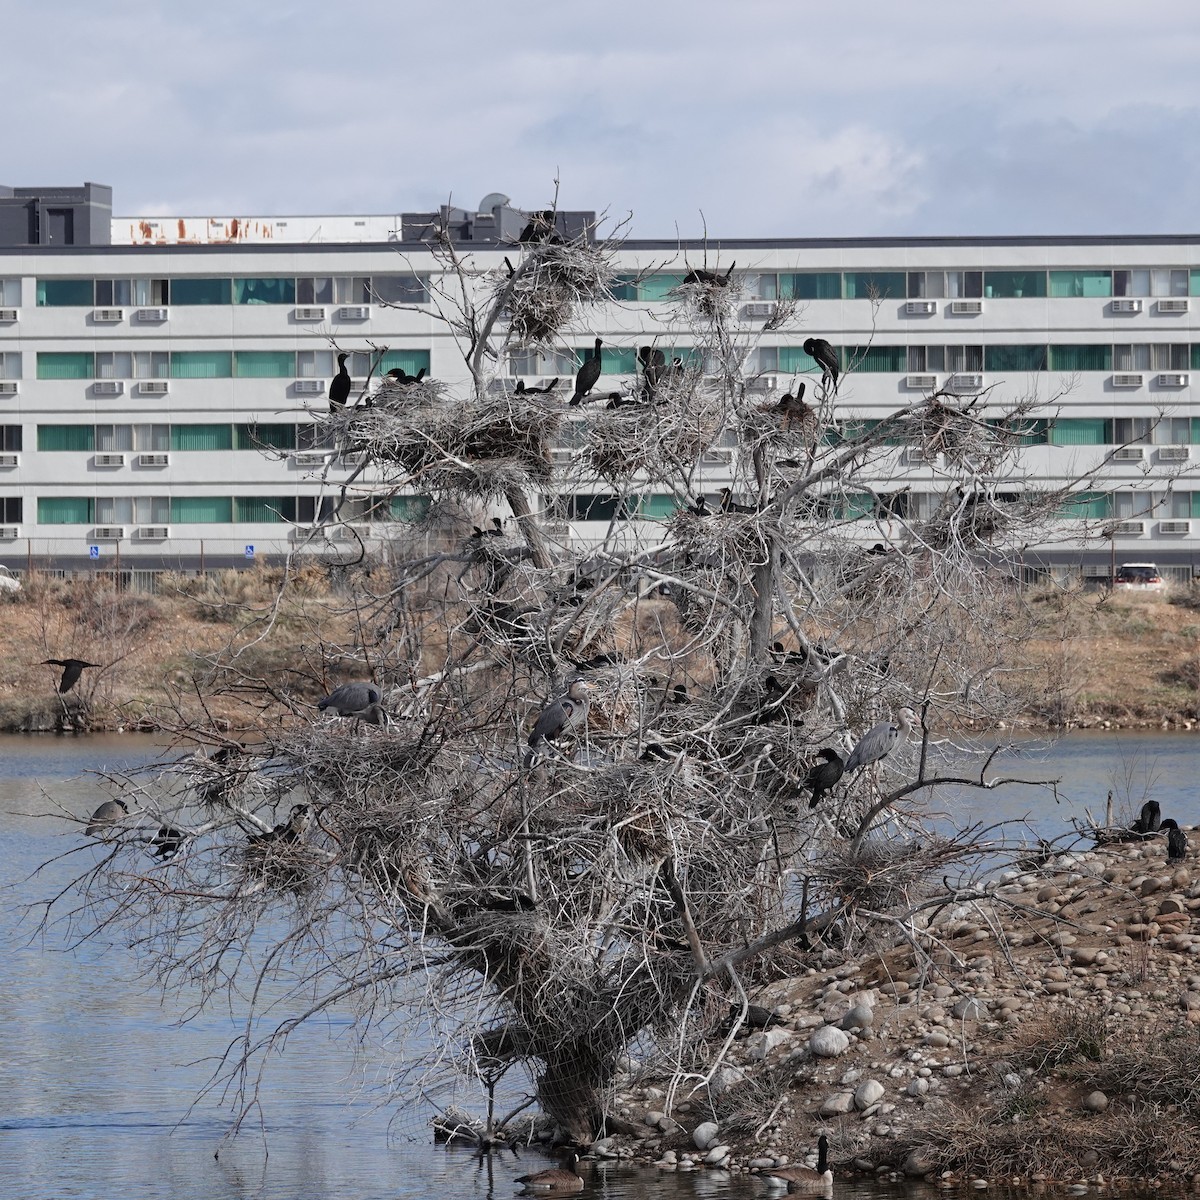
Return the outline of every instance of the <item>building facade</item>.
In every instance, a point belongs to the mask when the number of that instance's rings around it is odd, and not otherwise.
[[[424,240],[435,223],[447,229],[480,270],[500,267],[526,217],[499,194],[486,197],[479,209],[369,217],[115,218],[103,211],[107,190],[91,184],[82,189],[0,189],[0,561],[12,567],[190,569],[276,558],[297,547],[327,553],[381,535],[421,510],[419,498],[374,499],[371,475],[359,473],[339,522],[314,536],[356,465],[322,444],[316,425],[340,348],[359,382],[371,361],[453,383],[467,380],[461,351],[431,302],[442,268]],[[870,422],[941,387],[970,394],[993,386],[997,402],[1031,394],[1054,400],[1051,415],[1032,426],[1011,486],[1055,484],[1098,466],[1096,486],[1063,515],[1065,532],[1085,518],[1109,522],[1108,543],[1059,543],[1042,551],[1043,562],[1104,574],[1110,561],[1155,561],[1179,578],[1200,567],[1200,411],[1192,385],[1200,376],[1200,337],[1192,307],[1200,303],[1200,236],[720,240],[699,244],[629,239],[616,256],[623,280],[614,303],[581,315],[577,334],[557,354],[515,355],[502,366],[497,384],[570,376],[595,335],[604,338],[605,393],[635,378],[637,346],[652,340],[686,356],[689,338],[674,323],[669,295],[689,266],[738,263],[739,322],[749,341],[752,387],[768,395],[815,367],[800,345],[810,333],[827,338],[854,367],[839,392],[839,417]],[[610,501],[593,481],[570,479],[553,512],[570,537],[594,540],[608,527]],[[736,445],[705,455],[698,479],[709,493],[735,479]],[[938,463],[907,462],[908,501],[920,514],[924,481],[933,495]],[[776,302],[797,299],[802,332],[762,332]],[[633,514],[650,529],[677,501],[649,494]],[[569,235],[587,229],[592,213],[559,213],[559,227]],[[560,451],[571,462],[569,430]]]

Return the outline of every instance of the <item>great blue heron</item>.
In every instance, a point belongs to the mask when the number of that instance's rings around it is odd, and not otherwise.
[[[99,805],[92,815],[85,831],[86,835],[90,837],[102,836],[107,829],[120,822],[129,812],[128,807],[122,799],[111,799]]]
[[[844,770],[847,774],[862,767],[873,765],[887,756],[901,739],[909,737],[917,726],[917,716],[910,708],[904,707],[899,710],[896,723],[885,721],[878,724],[868,731],[854,747],[845,762]]]
[[[836,785],[844,773],[845,765],[840,755],[831,748],[822,748],[816,756],[824,760],[810,768],[801,785],[802,789],[811,789],[812,793],[809,803],[809,809],[817,807],[824,794]]]
[[[525,767],[531,766],[535,755],[544,743],[554,740],[564,733],[580,728],[586,721],[589,705],[586,681],[577,677],[571,683],[566,693],[557,698],[541,711],[528,738],[529,749],[524,760]]]
[[[575,1193],[583,1190],[584,1181],[578,1172],[579,1155],[573,1152],[566,1160],[566,1168],[551,1168],[517,1178],[514,1182],[522,1184],[525,1192]]]
[[[85,668],[93,668],[100,665],[88,661],[75,658],[69,658],[64,660],[52,659],[43,660],[40,665],[54,665],[64,668],[57,688],[58,694],[64,694],[70,691],[81,678],[82,672]]]
[[[829,1192],[833,1187],[833,1174],[828,1162],[828,1139],[823,1133],[818,1140],[818,1156],[816,1169],[805,1166],[787,1166],[771,1168],[763,1173],[764,1178],[785,1184],[789,1193],[816,1192]]]
[[[821,366],[822,372],[822,383],[831,382],[832,390],[836,394],[840,367],[840,362],[836,351],[832,345],[825,339],[810,337],[803,342],[803,350]]]
[[[330,384],[328,394],[330,405],[330,412],[334,412],[344,407],[348,399],[352,384],[351,376],[345,365],[349,355],[340,352],[337,356],[338,370]]]
[[[362,720],[370,724],[381,725],[386,724],[386,714],[381,706],[382,694],[378,686],[368,682],[352,682],[340,686],[318,703],[318,710],[333,709],[337,716]]]
[[[599,379],[602,371],[601,357],[602,351],[602,340],[598,336],[595,340],[593,353],[581,366],[576,377],[574,392],[568,403],[569,406],[578,406],[592,391]]]

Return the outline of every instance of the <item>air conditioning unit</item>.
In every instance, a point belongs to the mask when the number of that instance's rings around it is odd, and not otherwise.
[[[735,451],[731,448],[724,448],[716,447],[703,452],[700,457],[700,464],[704,466],[729,465],[734,461]]]
[[[120,540],[126,537],[126,532],[124,527],[120,526],[101,526],[93,528],[92,535],[96,540]]]
[[[0,468],[13,468],[20,466],[20,456],[16,453],[0,453]]]
[[[18,394],[18,385],[16,381],[0,381],[0,395],[14,395]]]
[[[1161,520],[1158,524],[1158,533],[1176,535],[1190,533],[1191,520],[1183,519],[1176,519],[1174,520]]]
[[[329,453],[321,451],[304,451],[293,454],[294,465],[298,467],[323,467],[329,459]]]
[[[169,388],[169,383],[165,380],[143,380],[138,383],[138,392],[142,395],[167,395]]]
[[[1144,378],[1141,373],[1119,373],[1112,376],[1112,386],[1118,388],[1139,388],[1143,386]]]
[[[1190,447],[1186,445],[1171,445],[1158,447],[1157,455],[1160,461],[1169,462],[1179,462],[1188,461],[1191,456]]]
[[[1136,298],[1120,298],[1111,300],[1111,311],[1116,314],[1134,314],[1142,312],[1143,306],[1143,300]]]
[[[19,310],[15,308],[0,308],[0,323],[9,323],[17,321],[19,316]]]
[[[773,301],[759,301],[748,303],[743,306],[743,313],[745,317],[755,319],[768,319],[774,316],[777,310],[777,304]]]
[[[1145,451],[1142,447],[1134,446],[1117,448],[1112,455],[1112,460],[1116,462],[1140,462],[1144,460],[1145,456]]]
[[[138,540],[145,541],[158,541],[167,540],[170,536],[170,530],[168,526],[161,525],[140,526],[135,532],[135,536]]]
[[[954,315],[980,315],[983,311],[983,301],[979,299],[972,299],[970,300],[953,300],[950,304],[950,313]]]
[[[571,536],[571,527],[569,522],[561,521],[548,521],[543,524],[542,529],[544,535],[553,539],[564,540]]]
[[[905,450],[905,460],[911,464],[936,464],[940,457],[938,453],[929,451],[922,447],[910,446]]]
[[[905,306],[905,313],[909,316],[916,316],[931,315],[937,313],[937,302],[934,300],[909,300]]]
[[[564,448],[555,448],[549,450],[549,460],[551,465],[558,466],[567,465],[571,463],[575,460],[577,454],[576,450]]]
[[[905,381],[906,388],[914,390],[929,391],[935,389],[937,385],[937,376],[933,374],[912,374],[906,376]]]
[[[354,541],[369,538],[372,534],[372,527],[365,523],[356,523],[352,524],[344,524],[338,527],[337,535],[340,540]]]
[[[165,467],[170,465],[170,457],[169,453],[163,452],[148,452],[146,453],[139,453],[137,462],[140,467]]]
[[[135,311],[134,316],[137,321],[147,323],[158,323],[167,321],[169,318],[169,309],[165,307],[153,307],[151,308],[142,308]]]
[[[1115,534],[1128,535],[1137,535],[1145,533],[1145,522],[1138,520],[1125,520],[1117,523],[1114,529]]]
[[[1158,313],[1163,314],[1172,314],[1187,313],[1189,310],[1189,300],[1185,298],[1163,298],[1158,300],[1156,305]]]
[[[1180,388],[1188,386],[1189,382],[1189,375],[1186,373],[1160,373],[1157,378],[1157,382],[1160,387]]]
[[[315,307],[298,307],[294,309],[294,320],[302,322],[319,322],[325,319],[325,307],[313,306]]]
[[[341,321],[364,321],[370,319],[371,311],[369,305],[360,305],[356,306],[345,306],[338,309],[337,314],[337,319]]]
[[[300,395],[320,395],[325,393],[327,386],[323,380],[317,379],[302,379],[294,381],[293,388],[294,393]]]
[[[94,457],[94,462],[97,467],[124,467],[126,463],[126,455],[123,453],[97,453]]]
[[[124,310],[120,308],[98,308],[93,310],[92,317],[94,323],[118,323],[124,320]]]
[[[970,373],[957,373],[949,377],[946,383],[946,390],[953,392],[978,391],[983,388],[984,380],[982,374]]]
[[[0,526],[0,540],[14,540],[18,538],[19,534],[19,527],[13,526]]]
[[[747,391],[762,393],[770,392],[776,390],[777,382],[775,376],[769,375],[761,375],[747,381],[746,385]]]
[[[111,397],[123,394],[124,390],[124,382],[119,380],[98,380],[93,383],[93,394],[97,396]]]

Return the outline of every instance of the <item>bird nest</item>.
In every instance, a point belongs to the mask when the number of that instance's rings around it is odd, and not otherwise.
[[[508,317],[511,342],[519,346],[538,347],[555,341],[572,318],[577,308],[610,300],[613,271],[605,248],[582,241],[560,243],[540,243],[530,248],[510,288],[507,281],[501,281],[496,296],[505,296],[504,302]]]
[[[740,279],[711,272],[698,272],[707,277],[677,285],[670,294],[677,301],[685,314],[691,313],[707,321],[716,321],[723,317],[731,316],[744,295],[744,287]]]
[[[452,494],[485,500],[550,479],[550,469],[545,445],[561,424],[561,409],[552,399],[544,401],[536,396],[491,396],[446,403],[440,383],[424,383],[388,389],[380,402],[329,415],[327,427],[335,439],[349,451],[366,454],[377,463],[395,463],[421,488],[435,494]]]
[[[996,430],[979,416],[969,410],[974,407],[974,399],[961,409],[948,404],[935,394],[924,405],[899,417],[893,427],[895,435],[921,448],[926,456],[942,455],[947,465],[963,465],[968,459],[991,461],[1004,447],[1002,438],[998,438]]]

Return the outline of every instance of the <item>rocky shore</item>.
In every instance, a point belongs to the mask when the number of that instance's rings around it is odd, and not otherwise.
[[[671,1170],[707,1168],[754,1174],[806,1158],[821,1132],[828,1133],[835,1174],[927,1179],[948,1186],[1020,1181],[1106,1182],[1116,1178],[1200,1183],[1200,929],[1199,834],[1189,831],[1192,845],[1184,861],[1168,863],[1164,836],[1104,845],[1004,875],[986,897],[948,908],[902,943],[842,961],[826,951],[827,967],[773,984],[753,997],[775,1020],[734,1041],[706,1087],[669,1096],[664,1083],[637,1074],[623,1093],[620,1115],[638,1132],[605,1139],[594,1147],[600,1157],[630,1157]]]

